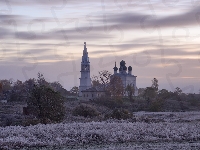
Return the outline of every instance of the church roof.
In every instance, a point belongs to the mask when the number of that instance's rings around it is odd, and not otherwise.
[[[123,59],[120,63],[120,66],[124,67],[126,63],[125,62]]]
[[[117,73],[112,75],[111,76],[111,77],[117,75],[115,76],[127,77],[125,76],[137,77],[137,76],[131,74],[125,73]]]
[[[95,86],[97,87],[92,87],[82,91],[80,92],[105,92],[104,88],[101,86]]]

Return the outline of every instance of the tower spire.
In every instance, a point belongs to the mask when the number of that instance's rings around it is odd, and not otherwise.
[[[86,42],[84,42],[84,50],[87,50],[86,46]]]
[[[84,47],[82,59],[83,64],[85,62],[89,62],[88,52],[87,51],[86,42],[84,42]]]

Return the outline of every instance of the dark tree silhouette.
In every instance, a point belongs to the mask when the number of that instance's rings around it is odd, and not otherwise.
[[[55,122],[59,122],[63,120],[65,112],[64,102],[63,98],[60,94],[60,93],[53,90],[47,83],[44,78],[42,74],[40,74],[39,73],[38,78],[33,88],[30,93],[30,96],[27,102],[28,108],[29,109],[30,109],[32,114],[36,116],[40,121],[42,123]]]

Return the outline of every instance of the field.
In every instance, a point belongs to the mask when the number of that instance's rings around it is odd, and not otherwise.
[[[110,120],[99,122],[91,121],[93,122],[76,122],[70,123],[50,124],[44,125],[40,124],[33,126],[21,127],[23,126],[16,126],[0,127],[0,149],[38,149],[38,148],[46,150],[49,149],[93,149],[200,149],[200,112],[173,112],[156,113],[138,112],[134,114],[133,119],[126,120]]]

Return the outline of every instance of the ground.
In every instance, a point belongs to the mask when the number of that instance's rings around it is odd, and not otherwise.
[[[82,121],[66,122],[55,124],[44,125],[40,124],[33,126],[21,127],[23,126],[16,126],[0,127],[0,149],[27,149],[28,146],[31,149],[59,149],[200,149],[200,112],[158,112],[154,113],[150,112],[135,112],[132,119],[126,120],[119,120],[93,121]]]

